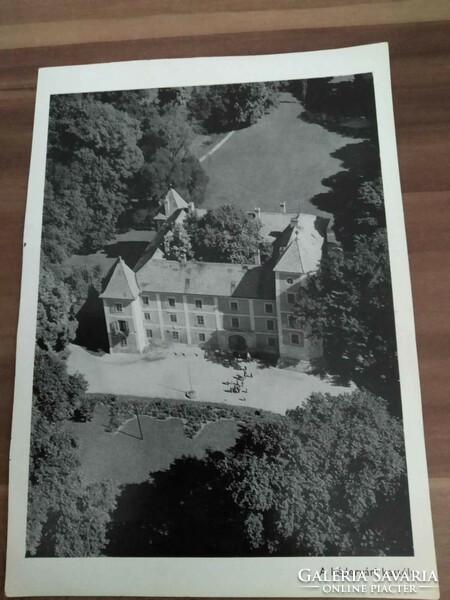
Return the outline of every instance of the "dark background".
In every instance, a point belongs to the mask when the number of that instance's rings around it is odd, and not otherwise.
[[[398,147],[414,301],[431,494],[442,598],[450,593],[450,485],[449,436],[450,408],[449,397],[450,313],[450,153],[449,149],[450,119],[449,101],[450,93],[450,4],[444,0],[391,1],[363,3],[359,0],[198,0],[109,1],[55,0],[5,0],[0,5],[0,273],[2,289],[0,376],[2,387],[0,410],[0,576],[3,583],[6,529],[8,456],[13,390],[15,343],[19,302],[23,225],[31,143],[37,71],[38,67],[152,58],[277,53],[333,48],[385,41],[390,43],[392,77]]]

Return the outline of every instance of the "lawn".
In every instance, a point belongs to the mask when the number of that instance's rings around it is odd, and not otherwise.
[[[305,122],[301,117],[304,108],[291,94],[283,94],[279,107],[266,115],[255,125],[235,132],[232,137],[202,164],[209,178],[204,205],[207,209],[226,203],[237,204],[246,211],[256,208],[279,211],[279,203],[286,200],[288,212],[295,212],[301,209],[311,214],[326,214],[317,209],[310,201],[312,197],[327,190],[321,181],[341,170],[341,162],[329,155],[341,147],[361,140],[330,132],[320,125]]]
[[[81,469],[87,481],[92,482],[110,479],[122,484],[143,482],[149,478],[149,473],[167,469],[176,459],[186,455],[200,458],[204,456],[207,449],[224,450],[233,445],[238,433],[238,424],[232,420],[222,420],[205,425],[194,439],[187,437],[181,419],[171,418],[163,421],[143,415],[139,416],[140,428],[136,418],[129,421],[117,432],[108,432],[109,408],[104,405],[99,405],[95,412],[93,420],[86,423],[70,423],[70,427],[80,444],[79,452],[81,463]]]

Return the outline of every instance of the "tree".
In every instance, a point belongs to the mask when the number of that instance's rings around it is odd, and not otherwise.
[[[82,374],[68,375],[65,359],[59,354],[52,351],[48,352],[37,349],[35,359],[34,378],[33,382],[34,404],[41,413],[49,422],[66,420],[75,418],[79,412],[86,413],[89,404],[86,397],[87,383]]]
[[[67,426],[67,420],[77,418],[81,412],[83,417],[92,413],[92,407],[85,395],[87,384],[81,375],[68,375],[65,361],[61,353],[45,352],[38,349],[36,353],[34,376],[27,520],[27,554],[31,556],[99,556],[106,544],[106,532],[118,490],[116,485],[109,482],[86,482],[81,472],[77,440]]]
[[[146,162],[134,177],[131,188],[134,196],[141,201],[159,200],[164,197],[170,187],[176,187],[185,199],[201,204],[203,200],[206,184],[208,179],[199,161],[190,153],[190,147],[195,135],[189,121],[185,105],[177,103],[168,103],[161,111],[156,105],[149,108],[142,117],[141,126],[143,133],[140,145]]]
[[[234,556],[342,556],[406,555],[412,553],[412,545],[402,423],[390,414],[383,400],[363,391],[336,396],[313,394],[304,405],[276,419],[255,421],[244,425],[234,446],[223,452],[211,452],[203,459],[184,457],[174,462],[169,469],[152,474],[148,482],[124,488],[110,532],[109,555],[165,556]],[[138,508],[131,523],[123,524],[123,515],[128,515],[130,503]]]
[[[77,325],[73,311],[71,298],[68,290],[64,282],[53,268],[44,262],[41,265],[39,277],[39,289],[37,315],[37,323],[36,340],[39,347],[48,350],[61,351],[74,339]]]
[[[97,250],[114,234],[117,219],[128,203],[127,183],[143,163],[143,156],[138,144],[141,134],[139,122],[111,106],[100,102],[87,95],[52,96],[49,125],[47,168],[47,182],[43,219],[43,236],[49,249],[50,241],[55,233],[59,232],[56,245],[63,243],[67,254],[77,250]],[[49,260],[53,259],[52,252],[47,253]]]
[[[262,225],[260,220],[251,215],[247,214],[238,207],[231,205],[224,205],[207,211],[205,215],[199,218],[194,215],[187,218],[185,222],[185,226],[191,240],[194,256],[198,260],[213,262],[252,263],[254,259],[254,252],[260,251],[262,261],[267,260],[271,252],[270,244],[263,239],[260,233]]]
[[[401,554],[411,552],[411,540],[403,433],[400,421],[390,415],[384,401],[366,392],[356,391],[351,394],[336,396],[313,394],[304,406],[288,412],[286,422],[282,424],[259,423],[245,429],[234,448],[226,452],[222,459],[215,457],[225,491],[231,494],[245,520],[244,530],[249,546],[259,553],[285,555],[357,555]]]
[[[165,255],[168,260],[178,260],[184,259],[189,260],[193,258],[192,245],[188,234],[183,224],[175,224],[175,225],[169,235],[167,235],[168,244],[165,250]]]
[[[91,265],[71,265],[65,267],[63,271],[64,282],[66,285],[69,292],[72,303],[77,304],[84,303],[93,289],[98,293],[100,293],[102,286],[102,271],[99,265],[89,266]]]
[[[100,556],[106,544],[107,528],[111,514],[114,509],[118,488],[111,482],[86,483],[79,470],[80,466],[78,455],[77,442],[64,423],[60,421],[51,422],[35,407],[33,411],[30,463],[30,475],[27,526],[27,556],[50,556],[71,557]]]
[[[116,505],[116,497],[118,493],[118,485],[111,481],[106,481],[86,483],[80,477],[65,490],[64,502],[59,505],[52,507],[51,511],[55,524],[51,530],[51,538],[48,542],[48,548],[52,550],[51,556],[64,557],[78,557],[101,556],[107,544],[107,531],[110,520],[110,516]]]
[[[373,179],[367,179],[368,174],[351,171],[345,171],[339,173],[326,183],[331,185],[331,190],[316,198],[315,203],[323,209],[333,213],[334,217],[333,230],[344,249],[354,249],[355,240],[358,236],[375,234],[379,229],[386,230],[386,224],[383,188],[381,177]],[[364,143],[367,161],[371,162],[371,147]],[[365,152],[360,148],[361,154]]]
[[[312,79],[291,81],[289,87],[291,92],[300,99],[308,111],[313,114],[321,114],[339,119],[343,117],[364,117],[375,123],[375,101],[372,74],[360,74],[349,78],[326,77]]]
[[[398,369],[394,314],[386,230],[380,229],[371,236],[360,236],[355,239],[355,249],[338,255],[331,253],[324,259],[318,272],[309,276],[305,284],[296,308],[298,316],[310,324],[312,335],[322,337],[329,367],[392,400],[391,409],[398,413],[400,409],[398,390]]]
[[[234,130],[254,124],[263,116],[264,112],[277,104],[278,100],[278,83],[248,83],[239,84],[197,87],[193,89],[187,107],[191,115],[206,133],[213,133]]]

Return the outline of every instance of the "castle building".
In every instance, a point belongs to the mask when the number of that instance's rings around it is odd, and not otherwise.
[[[188,344],[243,353],[252,352],[271,354],[286,359],[309,362],[322,356],[321,341],[308,335],[308,324],[300,322],[295,315],[295,305],[302,291],[302,284],[307,276],[318,268],[326,242],[327,220],[313,215],[262,212],[257,209],[254,215],[262,221],[261,233],[272,241],[273,254],[270,260],[261,266],[258,253],[253,264],[237,264],[165,260],[164,255],[164,243],[174,223],[181,223],[189,210],[195,210],[192,205],[182,205],[180,196],[170,193],[175,200],[171,209],[165,205],[155,238],[132,271],[120,257],[101,296],[103,304],[111,352],[142,353],[148,346],[169,343]]]

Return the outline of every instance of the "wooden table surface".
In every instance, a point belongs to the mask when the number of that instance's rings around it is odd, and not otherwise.
[[[449,395],[450,349],[450,110],[450,2],[446,0],[161,0],[3,0],[0,4],[0,278],[2,291],[0,377],[2,383],[0,434],[0,533],[1,537],[0,574],[3,583],[6,531],[8,458],[14,375],[15,345],[20,289],[22,236],[31,143],[37,71],[39,67],[152,58],[278,53],[342,47],[384,41],[390,44],[393,90],[399,157],[413,290],[431,495],[442,599],[450,598],[450,488],[449,433],[450,411]]]

